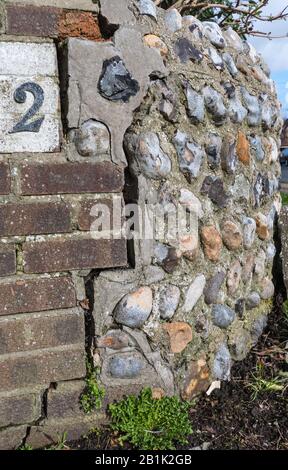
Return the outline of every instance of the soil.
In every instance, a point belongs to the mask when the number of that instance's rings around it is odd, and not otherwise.
[[[255,376],[259,377],[259,367],[261,367],[263,378],[268,381],[278,376],[280,372],[288,372],[288,319],[284,315],[282,309],[282,295],[278,293],[273,310],[270,315],[268,326],[259,342],[246,359],[234,365],[230,382],[220,384],[222,389],[213,391],[211,396],[203,395],[191,409],[190,413],[193,431],[186,449],[192,449],[199,446],[203,448],[215,449],[246,450],[288,450],[288,376],[283,390],[275,392],[261,391],[254,399],[250,385],[255,383]],[[69,444],[69,448],[78,450],[93,449],[120,449],[117,437],[107,430],[97,435],[93,434],[87,438]]]

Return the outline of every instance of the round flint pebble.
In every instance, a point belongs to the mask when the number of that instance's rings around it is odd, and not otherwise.
[[[235,317],[235,313],[232,309],[225,305],[217,304],[212,306],[212,318],[214,325],[224,329],[226,328],[234,321]]]
[[[120,354],[113,357],[109,360],[109,369],[110,373],[114,378],[127,379],[134,378],[140,375],[141,371],[145,366],[144,361],[138,357],[134,355],[122,355]]]
[[[130,294],[127,294],[119,303],[114,310],[114,314],[116,322],[132,328],[140,328],[148,318],[152,310],[152,290],[148,287],[142,287]]]
[[[230,377],[231,366],[232,364],[230,352],[225,344],[222,344],[218,349],[215,355],[212,370],[213,375],[215,379],[227,381]]]

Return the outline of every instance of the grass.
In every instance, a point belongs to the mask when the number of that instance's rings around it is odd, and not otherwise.
[[[260,394],[269,394],[275,392],[281,392],[285,390],[288,385],[288,373],[283,372],[279,372],[279,375],[270,379],[264,378],[265,372],[265,368],[263,364],[259,363],[256,367],[256,372],[251,374],[252,380],[246,386],[251,390],[252,394],[252,400],[256,400]]]
[[[283,206],[287,206],[288,204],[288,194],[286,193],[281,192],[281,194],[282,202]]]

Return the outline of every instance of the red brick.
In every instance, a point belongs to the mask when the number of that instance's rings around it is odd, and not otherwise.
[[[20,167],[21,193],[25,195],[61,194],[88,193],[121,192],[124,184],[124,176],[123,169],[109,162],[94,163],[80,163],[44,164],[27,164]]]
[[[63,39],[67,37],[81,37],[86,39],[99,41],[103,41],[98,22],[95,16],[92,12],[70,11],[63,11],[59,21],[58,28],[59,37]]]
[[[35,421],[41,417],[41,396],[39,391],[29,392],[19,392],[16,394],[9,394],[5,393],[0,394],[0,427],[8,426],[26,423],[31,423]]]
[[[91,209],[99,205],[105,205],[109,209],[110,215],[107,222],[110,223],[110,227],[112,227],[113,217],[113,200],[106,198],[108,199],[92,199],[81,201],[80,208],[78,216],[78,226],[80,230],[85,231],[90,231],[93,223],[98,217],[91,215]]]
[[[127,265],[127,255],[126,240],[122,239],[117,240],[95,239],[64,239],[59,241],[28,242],[23,245],[24,269],[25,273],[38,273],[75,270],[80,269],[90,269],[114,267],[123,267]]]
[[[16,253],[14,245],[8,245],[2,244],[4,245],[0,245],[0,277],[2,277],[12,275],[16,273]],[[0,223],[1,225],[1,220]]]
[[[71,279],[67,277],[59,277],[55,278],[29,279],[23,279],[12,282],[0,282],[0,296],[1,300],[0,307],[0,315],[8,315],[18,313],[25,313],[74,307],[76,304],[76,297],[74,287]]]
[[[62,11],[60,9],[51,7],[39,7],[31,5],[19,5],[8,5],[6,9],[7,13],[7,34],[16,35],[23,35],[43,37],[58,37],[58,23]]]
[[[50,418],[64,418],[70,416],[79,416],[81,413],[80,402],[80,398],[86,386],[85,381],[72,381],[70,382],[66,382],[59,384],[56,389],[49,389],[47,396],[47,416],[50,420]]]
[[[80,343],[85,341],[84,322],[84,313],[71,309],[68,314],[66,310],[61,310],[56,312],[52,312],[32,314],[15,317],[0,317],[0,355],[48,348]]]
[[[0,205],[0,236],[14,236],[25,235],[71,232],[70,213],[69,207],[63,203],[56,203],[52,202],[50,203],[9,204],[4,204]]]
[[[0,195],[10,194],[11,186],[10,172],[9,165],[5,163],[1,162],[0,163]]]
[[[85,351],[84,344],[73,346],[56,348],[49,350],[39,350],[32,352],[24,353],[23,355],[15,354],[0,357],[0,391],[9,391],[37,385],[46,385],[52,382],[62,381],[79,378],[83,378],[86,374],[85,359]]]

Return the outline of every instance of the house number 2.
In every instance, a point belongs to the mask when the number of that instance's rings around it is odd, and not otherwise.
[[[32,120],[36,114],[42,106],[44,101],[44,91],[41,86],[35,83],[31,82],[26,82],[17,88],[14,93],[14,99],[16,103],[22,104],[26,102],[27,96],[27,92],[31,93],[34,98],[34,102],[30,109],[28,110],[22,118],[13,128],[9,133],[12,134],[23,132],[33,132],[38,133],[44,120],[44,116],[37,119]]]

